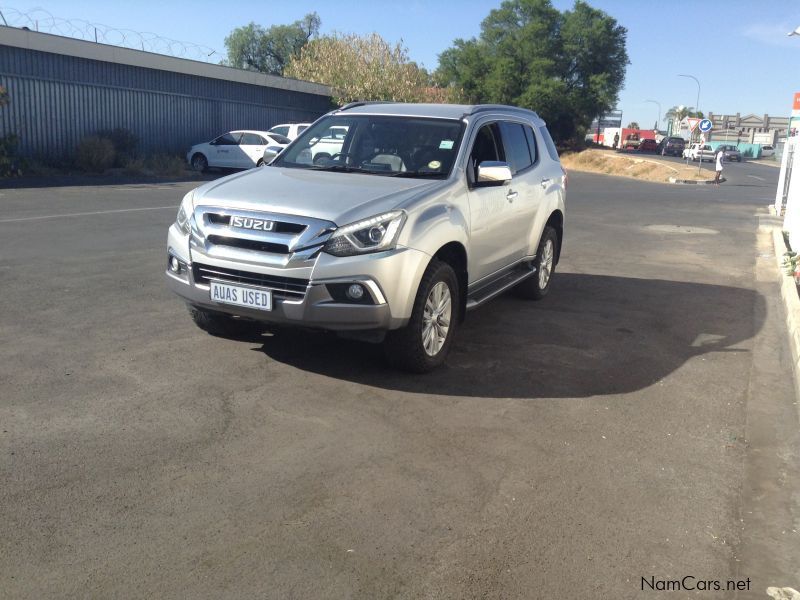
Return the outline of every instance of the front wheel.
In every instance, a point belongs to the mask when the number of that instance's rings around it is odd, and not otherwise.
[[[230,336],[234,337],[245,332],[247,328],[247,323],[228,315],[204,310],[191,306],[190,305],[189,310],[193,322],[202,330],[212,335],[225,337]]]
[[[192,157],[191,164],[193,170],[201,173],[205,171],[208,167],[208,162],[206,158],[203,154],[197,153]]]
[[[426,269],[416,295],[411,317],[406,327],[388,332],[384,344],[384,351],[389,362],[395,367],[409,372],[422,373],[429,372],[443,363],[448,353],[459,322],[460,292],[457,275],[451,266],[434,258]]]
[[[546,225],[540,240],[535,261],[537,272],[516,286],[515,290],[520,297],[533,300],[542,300],[549,292],[553,275],[555,268],[555,259],[558,245],[558,236],[554,228]]]

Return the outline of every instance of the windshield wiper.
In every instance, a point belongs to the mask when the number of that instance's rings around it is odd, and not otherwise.
[[[400,172],[392,173],[387,173],[386,176],[398,177],[421,178],[442,178],[445,174],[440,172],[426,171],[404,171]]]
[[[349,172],[364,171],[360,168],[352,167],[345,165],[314,165],[307,168],[313,170],[332,171],[345,172]]]

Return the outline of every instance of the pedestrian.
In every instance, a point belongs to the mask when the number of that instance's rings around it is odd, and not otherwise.
[[[723,170],[724,152],[720,147],[716,154],[716,172],[714,182],[715,185],[719,185],[721,176]]]
[[[613,140],[613,144],[612,148],[615,149],[617,148],[619,141],[620,137],[618,132],[616,133],[615,134]]]

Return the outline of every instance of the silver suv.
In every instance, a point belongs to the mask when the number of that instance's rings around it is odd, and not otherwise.
[[[538,300],[548,293],[562,245],[567,177],[544,122],[532,111],[501,105],[475,106],[360,102],[349,104],[322,117],[307,129],[266,168],[254,169],[210,182],[185,195],[169,232],[166,277],[170,288],[186,301],[196,325],[213,334],[232,334],[259,322],[319,328],[383,344],[390,363],[413,372],[429,371],[443,362],[465,313],[512,287],[523,297]],[[329,140],[331,130],[342,138],[332,154]]]

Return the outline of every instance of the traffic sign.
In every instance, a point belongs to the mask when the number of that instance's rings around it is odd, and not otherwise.
[[[713,125],[712,126],[712,121],[709,119],[704,119],[700,121],[698,126],[701,132],[707,132],[711,130]]]
[[[693,132],[694,130],[697,126],[701,119],[697,118],[687,118],[687,120],[690,132]]]

